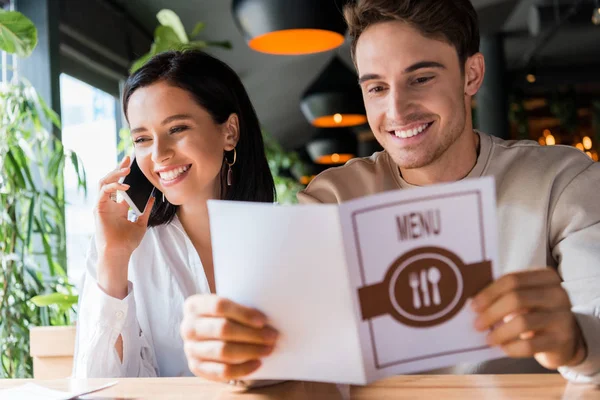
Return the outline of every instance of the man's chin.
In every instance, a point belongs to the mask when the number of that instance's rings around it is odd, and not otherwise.
[[[433,160],[426,155],[420,154],[413,154],[406,152],[402,152],[405,154],[399,154],[392,152],[388,152],[392,159],[397,166],[401,169],[409,170],[412,169],[417,169],[425,167],[431,164]]]

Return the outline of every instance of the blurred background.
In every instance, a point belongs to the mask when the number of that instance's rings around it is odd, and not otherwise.
[[[240,76],[260,117],[267,146],[267,153],[281,203],[295,203],[295,196],[317,173],[357,157],[369,156],[380,148],[368,127],[341,13],[345,0],[0,0],[1,81],[0,102],[0,200],[0,260],[3,273],[0,278],[2,368],[0,376],[30,376],[33,372],[32,356],[43,369],[43,357],[68,358],[66,354],[29,351],[28,331],[34,326],[70,325],[77,297],[74,286],[82,274],[87,246],[94,228],[92,211],[97,192],[96,183],[132,147],[119,101],[124,79],[153,54],[170,49],[185,47],[201,48],[229,64]],[[573,145],[598,162],[600,135],[600,0],[472,0],[478,12],[487,71],[484,85],[472,104],[475,128],[506,139],[531,139],[543,145]]]

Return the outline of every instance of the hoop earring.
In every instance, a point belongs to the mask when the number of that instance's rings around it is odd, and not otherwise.
[[[236,148],[234,146],[233,153],[234,153],[233,158],[233,162],[230,163],[227,159],[227,157],[225,154],[225,161],[228,166],[227,179],[227,186],[232,186],[233,182],[233,174],[232,167],[236,162],[237,156],[236,152]]]

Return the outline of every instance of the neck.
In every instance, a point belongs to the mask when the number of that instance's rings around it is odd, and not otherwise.
[[[453,182],[462,179],[467,176],[474,167],[477,161],[480,136],[469,127],[444,153],[443,155],[432,163],[424,167],[411,169],[406,169],[400,168],[400,172],[403,178],[407,183],[418,186],[424,186],[439,183]]]
[[[213,190],[201,194],[196,198],[178,207],[177,215],[184,229],[196,248],[200,247],[205,248],[210,248],[210,229],[207,202],[208,200],[219,198],[216,183]]]

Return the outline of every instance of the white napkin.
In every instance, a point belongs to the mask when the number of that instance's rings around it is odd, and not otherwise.
[[[67,392],[49,389],[34,383],[29,383],[9,389],[0,390],[0,400],[64,400],[75,399],[81,396],[92,393],[97,392],[116,385],[119,381],[114,381],[96,388],[90,389],[80,392]]]

